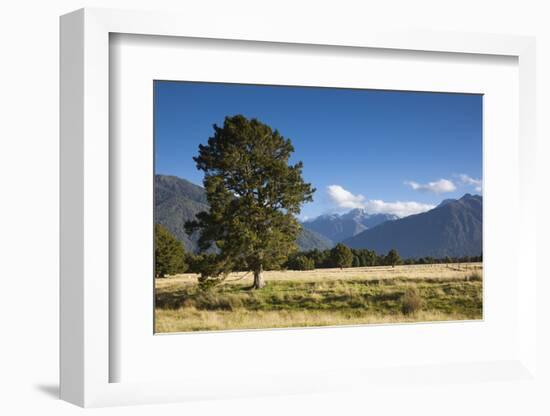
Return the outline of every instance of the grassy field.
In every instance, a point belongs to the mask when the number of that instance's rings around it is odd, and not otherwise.
[[[340,269],[321,269],[309,271],[273,271],[263,273],[267,284],[265,288],[253,291],[247,289],[252,283],[251,275],[244,273],[233,273],[222,285],[207,291],[201,291],[197,286],[197,275],[185,274],[155,280],[156,291],[155,332],[177,332],[194,331],[340,325],[482,319],[482,266],[480,262],[460,265],[419,265],[388,267],[372,267]]]

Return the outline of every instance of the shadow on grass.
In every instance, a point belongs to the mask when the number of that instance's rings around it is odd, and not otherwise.
[[[156,308],[163,309],[193,308],[200,311],[235,311],[244,310],[257,312],[282,311],[346,311],[353,313],[366,311],[383,314],[401,313],[402,300],[403,294],[414,285],[425,303],[425,310],[449,314],[460,313],[470,316],[477,316],[482,307],[482,282],[459,279],[407,279],[395,278],[364,281],[296,282],[269,282],[265,288],[251,291],[247,286],[233,285],[221,286],[207,290],[201,290],[196,287],[171,288],[167,290],[159,290],[156,294]]]

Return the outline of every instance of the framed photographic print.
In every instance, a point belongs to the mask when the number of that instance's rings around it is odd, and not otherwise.
[[[192,82],[154,81],[155,152],[155,332],[273,328],[403,322],[482,319],[482,94],[466,94]]]
[[[273,26],[236,35],[228,25],[207,26],[187,16],[88,9],[63,16],[61,22],[61,396],[81,407],[335,391],[382,391],[385,384],[401,390],[414,383],[470,383],[532,380],[536,367],[536,306],[534,300],[537,272],[529,256],[536,246],[533,187],[534,41],[530,38],[473,34],[383,32],[373,28],[360,34],[291,28],[283,33]]]

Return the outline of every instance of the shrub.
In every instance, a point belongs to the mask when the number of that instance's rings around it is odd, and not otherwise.
[[[475,271],[467,276],[465,278],[466,281],[479,282],[483,281],[482,280],[482,275],[479,271]]]
[[[412,287],[407,289],[401,299],[401,309],[402,313],[406,315],[410,315],[414,314],[422,309],[423,305],[423,300],[416,289],[416,288]]]

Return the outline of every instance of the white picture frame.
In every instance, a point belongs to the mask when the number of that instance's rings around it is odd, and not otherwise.
[[[232,22],[210,24],[184,15],[99,9],[83,9],[61,17],[61,340],[61,398],[81,406],[103,406],[273,394],[292,394],[347,390],[388,383],[406,373],[428,383],[438,378],[478,382],[487,378],[522,381],[536,377],[536,286],[537,272],[533,258],[536,246],[535,148],[535,42],[533,38],[503,35],[383,31],[377,29],[332,33],[319,29],[305,32],[299,28],[280,28],[268,25],[247,28],[245,21],[237,33]],[[214,381],[194,376],[175,381],[164,380],[131,382],[113,381],[111,368],[119,358],[112,348],[111,311],[115,310],[109,278],[114,263],[109,250],[112,221],[110,207],[111,172],[116,169],[110,156],[110,109],[109,34],[149,35],[177,38],[223,39],[228,41],[275,42],[282,44],[323,45],[338,48],[362,48],[437,52],[446,54],[499,55],[517,58],[519,70],[519,142],[518,245],[514,249],[523,274],[517,293],[517,348],[505,359],[473,362],[426,364],[421,361],[412,369],[375,368],[351,370],[347,368],[331,369],[324,378],[314,371],[296,374],[286,370],[260,380],[232,380],[222,374]]]

